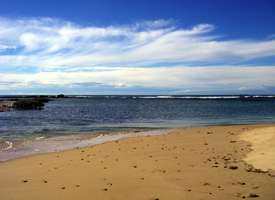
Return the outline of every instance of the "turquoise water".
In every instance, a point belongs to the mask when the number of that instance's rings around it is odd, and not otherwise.
[[[75,98],[55,99],[46,104],[44,110],[24,111],[16,111],[0,113],[0,137],[4,138],[21,137],[26,137],[34,135],[41,136],[49,136],[64,135],[72,133],[76,134],[82,132],[103,130],[108,131],[126,129],[166,128],[196,126],[208,125],[231,124],[243,124],[273,122],[275,121],[275,99],[271,98],[260,99],[256,98],[243,99],[236,96],[210,96],[212,97],[200,96],[193,97],[179,96],[117,96],[113,97],[107,96],[94,97],[89,96],[88,98]]]
[[[82,146],[95,144],[141,133],[150,135],[166,133],[167,129],[179,127],[189,127],[213,125],[268,123],[275,122],[275,99],[271,97],[261,97],[247,98],[236,96],[137,96],[95,96],[75,97],[59,99],[53,99],[47,104],[43,110],[15,111],[0,113],[0,161],[37,153],[57,151]]]

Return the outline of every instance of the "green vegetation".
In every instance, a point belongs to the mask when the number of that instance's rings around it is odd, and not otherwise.
[[[42,109],[44,107],[44,103],[46,103],[50,100],[47,98],[41,97],[37,97],[35,98],[30,99],[26,99],[16,100],[18,101],[14,102],[13,107],[15,109],[23,110],[38,109]]]

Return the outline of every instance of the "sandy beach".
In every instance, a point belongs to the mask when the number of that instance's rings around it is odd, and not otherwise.
[[[135,199],[139,200],[186,199],[241,199],[250,198],[275,200],[275,159],[275,124],[263,125],[215,126],[211,127],[175,129],[166,135],[139,137],[135,137],[109,142],[91,147],[79,148],[62,152],[31,156],[0,163],[0,200],[14,200],[49,199],[53,200],[70,199],[90,200],[95,199]]]

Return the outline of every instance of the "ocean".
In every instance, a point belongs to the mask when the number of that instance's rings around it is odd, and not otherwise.
[[[43,110],[14,111],[8,112],[0,112],[0,161],[36,153],[46,152],[60,150],[99,143],[127,136],[130,134],[156,134],[165,133],[167,129],[182,127],[190,127],[214,125],[248,124],[261,123],[270,123],[275,121],[275,100],[274,96],[70,96],[66,98],[53,99],[46,104]]]

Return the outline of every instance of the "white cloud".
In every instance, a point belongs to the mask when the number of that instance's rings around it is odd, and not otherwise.
[[[233,60],[242,61],[269,56],[275,56],[275,39],[251,40],[224,40],[213,33],[215,27],[210,24],[200,24],[190,28],[178,28],[172,21],[161,20],[145,22],[130,25],[101,27],[89,26],[82,26],[68,22],[49,18],[13,19],[0,18],[0,50],[16,49],[16,52],[10,53],[0,54],[0,66],[13,66],[17,67],[26,66],[33,66],[48,70],[49,69],[63,67],[78,67],[80,71],[82,67],[105,66],[141,66],[145,64],[155,65],[161,63],[175,63],[214,62],[218,61],[229,62]]]
[[[74,88],[79,87],[106,87],[124,89],[133,87],[152,88],[163,88],[180,93],[188,93],[194,91],[221,90],[230,89],[237,91],[245,91],[249,88],[264,89],[275,85],[275,66],[257,66],[253,67],[245,66],[235,66],[229,63],[240,62],[249,62],[254,59],[270,56],[275,56],[275,42],[274,38],[255,40],[245,38],[237,40],[225,39],[214,33],[215,26],[208,24],[199,24],[189,28],[180,28],[170,20],[164,20],[148,21],[121,26],[98,27],[94,26],[82,26],[69,22],[48,18],[36,18],[14,19],[0,18],[0,69],[4,69],[0,73],[0,91],[9,91],[13,89],[23,91],[28,88],[39,87],[53,88],[57,86]],[[31,67],[41,72],[17,73],[22,66],[24,70]],[[199,64],[208,64],[208,67],[203,67]],[[215,66],[216,63],[223,63],[219,66]],[[3,71],[10,67],[9,72]],[[187,66],[191,63],[193,67]]]
[[[275,67],[266,67],[262,66],[254,67],[242,67],[240,68],[232,66],[207,67],[188,67],[182,66],[180,67],[172,67],[146,68],[142,67],[138,68],[113,68],[90,72],[44,72],[32,74],[18,74],[14,73],[1,75],[0,86],[0,90],[7,88],[4,83],[9,83],[9,88],[19,88],[23,89],[37,85],[52,86],[66,86],[75,85],[84,86],[92,83],[97,86],[104,85],[108,85],[117,88],[137,87],[152,88],[164,88],[182,91],[211,90],[222,90],[225,88],[240,91],[244,91],[244,88],[261,88],[267,86],[275,86]],[[2,87],[1,86],[1,82],[3,82]]]

